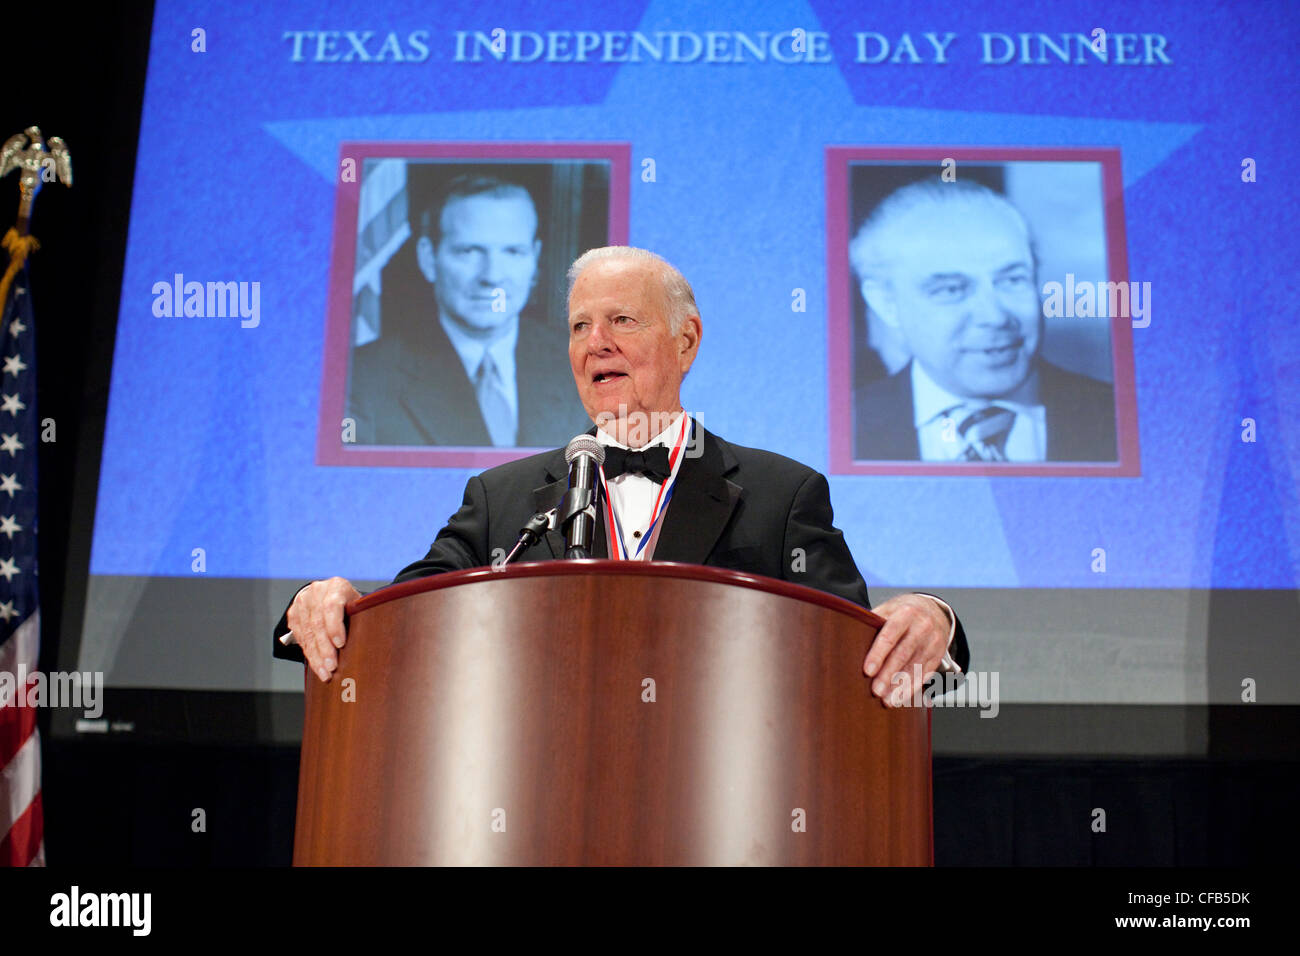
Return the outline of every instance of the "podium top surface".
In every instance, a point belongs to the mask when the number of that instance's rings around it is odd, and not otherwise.
[[[745,572],[687,563],[598,559],[558,560],[514,564],[499,569],[488,567],[436,574],[386,586],[363,596],[347,605],[347,614],[352,615],[388,602],[435,590],[494,580],[576,575],[661,577],[710,582],[758,590],[814,604],[846,614],[875,628],[883,627],[884,619],[871,611],[843,598],[806,586]]]

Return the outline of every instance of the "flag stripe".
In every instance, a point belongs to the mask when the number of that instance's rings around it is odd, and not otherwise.
[[[36,670],[39,650],[39,611],[28,617],[0,647],[0,673],[16,675],[20,663],[30,673]],[[9,703],[4,692],[0,689],[0,708]]]
[[[33,614],[18,629],[8,642],[0,646],[0,674],[13,675],[15,681],[20,667],[28,674],[27,686],[33,685],[37,662],[39,627],[39,614]],[[0,767],[4,767],[26,742],[36,726],[36,708],[24,706],[18,707],[1,688],[0,691]],[[25,704],[27,699],[26,688],[14,688],[22,696]]]
[[[28,867],[44,865],[43,829],[43,804],[39,792],[25,812],[15,823],[0,843],[0,866]]]
[[[6,833],[40,796],[40,762],[39,732],[31,735],[15,756],[0,772],[0,833]]]
[[[32,707],[7,706],[0,710],[0,767],[6,767],[9,763],[30,738],[36,729],[36,708]],[[29,678],[27,684],[28,688],[35,684],[35,678]]]

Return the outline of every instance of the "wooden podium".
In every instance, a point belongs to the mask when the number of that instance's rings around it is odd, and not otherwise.
[[[308,671],[294,858],[295,865],[741,865],[862,864],[929,865],[932,861],[932,789],[928,708],[887,709],[871,693],[861,663],[882,619],[852,603],[813,589],[748,574],[686,564],[594,560],[545,562],[445,574],[386,587],[351,604],[348,641],[328,685]]]

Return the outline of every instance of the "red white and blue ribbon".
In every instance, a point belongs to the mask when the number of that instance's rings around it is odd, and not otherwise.
[[[689,413],[684,412],[678,434],[669,456],[670,476],[661,486],[655,500],[648,528],[637,544],[634,552],[630,550],[625,540],[623,530],[616,514],[602,468],[600,476],[607,528],[614,530],[612,536],[616,553],[613,557],[622,560],[634,560],[639,558],[653,535],[655,529],[671,499],[688,434],[693,427],[693,420]]]

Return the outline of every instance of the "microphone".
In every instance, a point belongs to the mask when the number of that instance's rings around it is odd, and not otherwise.
[[[565,451],[565,458],[569,466],[569,487],[558,508],[558,522],[565,534],[565,559],[578,559],[589,558],[595,528],[596,512],[596,472],[605,459],[604,447],[593,437],[583,433],[571,440]]]
[[[539,512],[531,517],[520,531],[520,537],[512,550],[504,559],[499,567],[503,567],[515,559],[519,553],[536,543],[545,532],[555,528],[557,517],[557,509],[552,509],[547,512]]]

